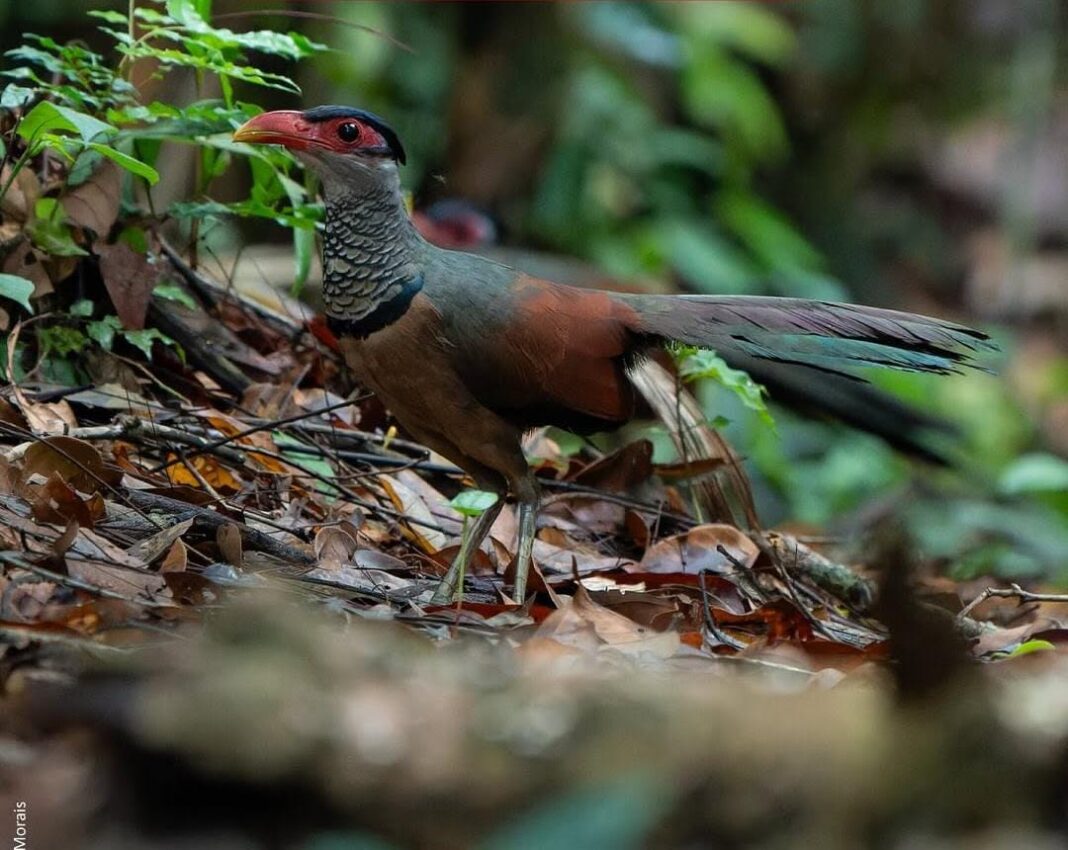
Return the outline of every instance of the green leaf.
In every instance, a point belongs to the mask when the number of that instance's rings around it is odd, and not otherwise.
[[[35,142],[43,133],[60,131],[75,132],[87,144],[97,137],[118,132],[115,127],[84,113],[43,100],[27,113],[20,123],[18,129],[18,134],[29,143]]]
[[[111,160],[124,169],[147,180],[151,185],[155,185],[159,180],[159,174],[155,169],[143,162],[108,145],[94,142],[89,144],[90,148],[105,157]]]
[[[118,234],[117,241],[126,244],[136,252],[141,253],[147,253],[149,249],[147,235],[144,228],[133,226],[127,226]]]
[[[499,497],[496,493],[471,489],[462,491],[450,501],[450,506],[460,514],[467,517],[477,517],[497,503]]]
[[[310,271],[312,258],[315,252],[315,230],[310,228],[294,227],[293,234],[295,257],[295,275],[291,293],[292,297],[298,297],[306,282]]]
[[[678,4],[672,9],[681,19],[682,31],[702,44],[718,47],[727,47],[771,65],[779,65],[789,58],[795,47],[796,36],[787,18],[774,9],[751,3],[707,3],[703,4]]]
[[[109,23],[119,25],[127,25],[127,19],[125,15],[119,12],[110,10],[89,10],[88,16],[97,18]]]
[[[184,355],[176,342],[155,328],[148,328],[141,330],[122,330],[122,336],[130,343],[142,351],[147,358],[151,360],[153,343],[157,341],[175,348],[184,360]]]
[[[43,350],[44,356],[53,353],[61,356],[82,351],[88,343],[86,336],[78,329],[65,325],[57,325],[50,327],[38,329],[38,340]]]
[[[116,315],[109,315],[100,320],[88,323],[86,330],[90,338],[106,351],[112,351],[114,342],[115,334],[122,329],[121,322]]]
[[[1068,461],[1052,454],[1042,453],[1030,453],[1018,458],[1002,472],[998,485],[999,492],[1008,495],[1017,495],[1025,493],[1068,491]]]
[[[15,109],[24,105],[35,93],[34,89],[24,87],[14,84],[10,84],[5,87],[0,95],[0,108],[11,109]]]
[[[94,309],[94,305],[92,301],[88,299],[80,299],[72,304],[69,310],[71,316],[87,318],[91,316]]]
[[[29,312],[34,313],[29,300],[35,289],[33,282],[21,276],[9,274],[0,274],[0,296],[13,300]]]
[[[88,256],[87,252],[74,242],[63,208],[55,198],[43,198],[36,201],[34,219],[26,228],[34,244],[49,254],[56,256]]]
[[[179,286],[171,284],[157,285],[153,290],[153,295],[157,296],[163,299],[173,301],[181,304],[191,309],[196,309],[197,305],[193,298],[184,289]]]
[[[1046,640],[1038,639],[1032,639],[1022,643],[1009,652],[1007,657],[1014,658],[1038,652],[1044,651],[1055,650],[1054,644]]]
[[[679,366],[679,374],[685,380],[708,379],[735,393],[746,407],[756,412],[763,422],[773,428],[775,424],[766,404],[766,389],[753,381],[747,373],[732,368],[720,357],[711,350],[694,348],[689,346],[673,346]]]

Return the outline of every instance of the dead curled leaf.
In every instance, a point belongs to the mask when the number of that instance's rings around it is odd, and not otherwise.
[[[234,523],[228,523],[219,527],[216,532],[216,540],[222,559],[227,563],[239,568],[243,566],[243,547],[240,529]]]
[[[241,488],[241,484],[233,473],[219,463],[217,459],[210,455],[195,455],[187,461],[209,486],[222,493],[237,493]],[[173,484],[202,489],[201,481],[181,460],[177,454],[169,453],[166,458],[169,464],[166,470],[168,477]]]
[[[83,528],[92,528],[104,514],[105,506],[103,498],[98,492],[84,499],[67,483],[61,479],[57,473],[53,472],[46,482],[36,489],[36,496],[32,503],[32,515],[37,522],[61,524],[72,522]]]
[[[105,160],[86,181],[67,192],[60,200],[71,222],[92,231],[101,238],[106,237],[119,215],[121,193],[121,172],[117,165],[109,160]]]
[[[5,258],[0,268],[3,273],[17,275],[31,281],[34,285],[34,291],[30,299],[39,298],[54,291],[52,283],[44,264],[45,256],[42,252],[32,246],[29,240],[24,240]]]
[[[160,565],[159,570],[160,574],[175,573],[180,573],[186,570],[188,563],[188,550],[182,539],[175,539],[169,550]]]
[[[155,534],[130,546],[127,551],[133,556],[150,564],[166,551],[174,552],[174,544],[180,542],[180,538],[192,527],[194,520],[188,519],[165,528]]]
[[[116,486],[121,479],[121,472],[105,463],[95,446],[83,440],[67,436],[53,436],[44,438],[28,447],[22,457],[21,484],[24,491],[38,478],[46,480],[54,475],[74,489],[83,493],[96,493],[110,486]]]
[[[357,540],[345,529],[338,526],[325,526],[317,531],[314,541],[314,552],[320,568],[328,570],[338,570],[344,564],[350,563],[357,549]]]
[[[152,292],[159,278],[159,267],[149,262],[149,255],[135,251],[125,243],[110,245],[98,243],[93,247],[99,258],[101,276],[123,327],[129,330],[139,330],[144,328]]]
[[[561,644],[585,651],[595,652],[610,649],[633,659],[666,659],[675,654],[680,645],[679,634],[673,631],[660,632],[638,623],[595,602],[583,587],[579,586],[573,598],[542,623],[535,634],[535,638],[550,639]]]
[[[760,553],[758,548],[743,532],[732,526],[721,524],[708,524],[695,527],[684,533],[660,540],[648,548],[640,563],[623,567],[631,572],[696,574],[706,570],[717,573],[731,573],[737,569],[731,558],[748,568],[752,567]],[[732,557],[727,557],[718,550],[721,545]]]

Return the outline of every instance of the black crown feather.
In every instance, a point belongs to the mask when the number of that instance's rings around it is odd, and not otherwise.
[[[305,120],[314,123],[341,118],[351,118],[367,124],[379,132],[385,141],[393,158],[403,165],[406,161],[406,155],[402,144],[396,132],[380,117],[368,111],[351,107],[332,105],[325,105],[312,108],[303,112],[302,116]]]

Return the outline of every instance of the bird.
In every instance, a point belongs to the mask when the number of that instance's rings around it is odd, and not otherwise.
[[[810,419],[835,420],[878,437],[899,452],[937,466],[952,466],[951,453],[946,451],[961,434],[951,421],[924,411],[871,384],[846,377],[796,368],[737,353],[723,355],[727,366],[745,372],[768,392],[770,400]],[[462,197],[446,197],[412,213],[414,225],[427,240],[438,246],[476,253],[555,282],[625,292],[640,292],[644,288],[616,279],[582,260],[550,253],[501,245],[499,224],[484,209]]]
[[[435,601],[449,601],[462,594],[462,576],[468,558],[482,543],[509,493],[516,501],[518,534],[512,598],[525,601],[539,502],[539,486],[520,445],[525,432],[549,424],[576,432],[609,431],[623,425],[638,413],[638,399],[627,372],[653,351],[673,343],[712,349],[722,356],[740,356],[829,375],[850,376],[857,367],[874,366],[940,374],[957,372],[993,344],[984,332],[937,318],[867,306],[784,297],[640,294],[584,289],[537,278],[480,256],[435,246],[421,236],[409,216],[399,177],[407,156],[397,132],[380,116],[356,107],[329,105],[307,109],[262,112],[234,131],[234,142],[281,145],[318,176],[325,205],[323,299],[327,321],[355,378],[378,395],[409,434],[465,471],[480,489],[499,494],[494,505],[479,515],[434,595]]]

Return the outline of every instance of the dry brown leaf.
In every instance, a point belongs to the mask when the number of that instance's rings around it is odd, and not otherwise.
[[[32,502],[32,515],[37,522],[60,524],[75,523],[82,528],[92,528],[104,514],[104,501],[100,493],[94,493],[85,500],[67,483],[61,478],[57,472],[53,472],[44,484],[34,488],[36,492]]]
[[[328,570],[338,570],[345,564],[350,563],[357,549],[357,541],[347,530],[337,526],[325,526],[317,531],[314,541],[314,552],[320,568]]]
[[[30,218],[41,192],[40,182],[33,168],[22,168],[17,175],[7,191],[0,200],[0,210],[6,216],[21,222],[25,222]],[[11,166],[9,165],[0,170],[0,185],[5,185],[10,177]]]
[[[536,637],[553,639],[561,643],[594,652],[609,648],[632,658],[642,658],[646,660],[662,660],[673,656],[681,644],[677,632],[659,632],[637,623],[594,602],[585,589],[580,586],[569,604],[551,614],[538,628]]]
[[[150,571],[119,567],[105,561],[74,559],[68,559],[68,571],[71,576],[100,588],[120,594],[129,599],[149,597],[157,602],[170,597],[164,578]]]
[[[39,403],[31,401],[17,384],[13,382],[11,386],[14,401],[25,418],[31,430],[36,434],[64,434],[79,425],[66,399],[53,403]],[[15,374],[15,352],[22,325],[20,321],[6,338],[6,361],[8,374]]]
[[[243,565],[243,547],[240,529],[234,524],[228,523],[219,527],[216,532],[216,541],[224,561],[239,568]]]
[[[159,569],[160,573],[177,573],[186,571],[188,563],[188,551],[184,542],[180,539],[176,539],[173,543],[160,565]]]
[[[237,493],[241,488],[241,483],[227,468],[221,465],[215,457],[208,455],[196,455],[186,460],[212,488],[221,493]],[[169,465],[166,471],[168,477],[173,484],[199,489],[203,489],[199,480],[174,453],[168,453],[167,458]]]
[[[137,571],[145,571],[147,566],[144,561],[129,553],[98,533],[89,529],[81,528],[71,547],[71,553],[84,559],[95,560]]]
[[[28,447],[22,458],[22,471],[21,484],[28,487],[35,476],[47,479],[55,475],[79,492],[96,493],[110,486],[115,487],[121,479],[121,474],[105,464],[99,452],[94,445],[83,440],[67,436],[54,436],[44,438]]]
[[[394,476],[388,475],[380,475],[378,480],[390,499],[395,509],[406,516],[437,525],[441,524],[442,516],[436,516],[421,494],[411,489]],[[437,552],[448,544],[448,535],[442,531],[421,525],[405,524],[406,531],[420,548],[429,554]],[[436,494],[436,500],[433,496],[429,497],[437,503],[439,512],[442,505],[448,506],[443,496]],[[454,520],[454,524],[459,528],[459,523]]]
[[[152,292],[159,278],[159,267],[150,263],[146,254],[135,251],[125,243],[110,245],[98,243],[93,247],[100,260],[100,272],[117,314],[125,329],[139,330],[144,328]]]
[[[684,573],[695,574],[707,570],[717,573],[731,573],[737,569],[731,559],[719,552],[717,547],[721,546],[736,560],[747,568],[752,567],[759,554],[759,549],[744,533],[732,526],[721,524],[708,524],[695,527],[684,533],[660,540],[648,548],[640,563],[624,568],[631,572],[670,573]]]
[[[105,160],[85,182],[73,188],[62,197],[60,202],[64,208],[70,221],[77,225],[92,231],[100,238],[105,238],[117,219],[120,207],[121,189],[121,172],[118,166],[110,160]]]
[[[146,564],[151,564],[167,550],[174,551],[174,545],[192,527],[194,520],[190,518],[179,523],[166,527],[155,534],[130,546],[127,551],[132,556],[141,560]]]
[[[31,281],[34,285],[34,291],[30,298],[35,299],[50,294],[55,290],[44,263],[45,255],[33,247],[29,240],[24,240],[6,257],[0,269],[3,273],[17,275]]]
[[[629,444],[585,467],[571,478],[575,483],[592,488],[613,492],[624,492],[648,480],[652,471],[652,458],[653,446],[649,440],[642,439]]]
[[[302,410],[310,412],[327,408],[338,404],[344,401],[344,397],[329,392],[321,388],[312,387],[303,389],[299,388],[292,393],[292,403]],[[350,405],[331,410],[328,416],[353,427],[359,423],[361,416],[359,408],[355,405]]]

